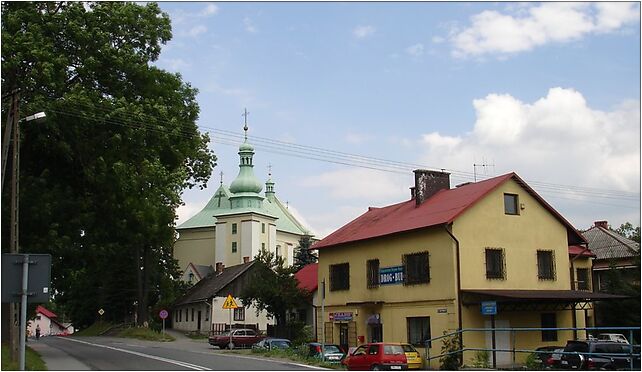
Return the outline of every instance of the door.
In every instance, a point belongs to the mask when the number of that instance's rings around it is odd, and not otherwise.
[[[348,350],[349,346],[349,342],[348,325],[347,323],[340,323],[339,326],[339,344],[344,350]]]
[[[379,342],[383,342],[383,331],[382,324],[369,324],[368,327],[369,340],[367,341],[374,343]]]
[[[197,314],[197,329],[200,334],[201,328],[201,311],[199,310]]]
[[[508,350],[512,349],[511,338],[510,332],[506,331],[498,331],[496,334],[496,349]],[[510,367],[512,364],[512,352],[496,352],[497,361],[496,366],[499,367]],[[510,324],[508,320],[495,320],[495,328],[509,328]],[[486,332],[486,349],[492,349],[492,332]],[[491,367],[493,363],[493,355],[492,351],[488,353],[490,357],[489,360]],[[491,328],[491,321],[485,321],[485,328]]]

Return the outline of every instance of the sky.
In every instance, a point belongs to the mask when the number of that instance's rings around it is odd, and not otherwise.
[[[171,17],[173,37],[164,47],[156,65],[181,77],[199,90],[200,128],[211,136],[210,147],[219,159],[206,189],[184,190],[184,205],[178,209],[178,225],[202,209],[218,187],[223,171],[223,182],[229,186],[238,173],[238,150],[243,134],[243,110],[248,109],[249,142],[255,146],[254,171],[259,180],[267,181],[269,165],[278,196],[320,239],[368,210],[369,206],[383,206],[408,200],[414,183],[413,168],[442,169],[451,173],[451,185],[515,172],[578,229],[588,229],[596,220],[607,220],[614,228],[627,221],[640,226],[640,3],[529,3],[481,2],[468,3],[278,2],[161,2],[161,9]]]

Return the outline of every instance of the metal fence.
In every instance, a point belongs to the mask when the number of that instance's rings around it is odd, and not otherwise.
[[[583,340],[590,339],[592,335],[600,333],[620,333],[626,336],[631,345],[629,348],[629,353],[596,353],[582,352],[581,354],[585,356],[621,356],[628,357],[630,362],[629,370],[640,370],[639,367],[634,369],[634,357],[640,358],[639,339],[636,351],[633,345],[635,341],[635,335],[640,336],[640,327],[596,327],[580,328],[567,327],[563,328],[469,328],[463,329],[436,337],[430,339],[425,341],[425,358],[429,366],[430,361],[434,359],[439,359],[451,355],[459,355],[460,360],[463,361],[464,352],[487,352],[493,355],[493,368],[497,368],[496,364],[496,352],[512,353],[512,364],[510,369],[515,369],[521,366],[516,361],[516,356],[521,353],[534,354],[552,354],[551,350],[541,351],[529,349],[520,349],[516,348],[516,337],[518,333],[527,332],[556,331],[584,331],[588,338],[577,340]],[[471,334],[477,332],[482,333],[511,332],[512,347],[510,349],[494,348],[476,348],[466,347],[460,342],[460,347],[458,350],[443,352],[437,355],[431,356],[429,345],[435,341],[442,340],[453,337],[458,337],[461,342],[464,334],[468,333]],[[578,355],[578,352],[556,352],[555,354]]]

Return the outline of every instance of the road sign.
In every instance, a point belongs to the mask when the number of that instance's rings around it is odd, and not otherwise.
[[[100,314],[98,315],[102,315],[100,316],[104,315],[105,311],[101,308],[102,309],[99,309],[98,313]]]
[[[163,309],[163,310],[160,311],[159,315],[162,320],[163,318],[163,320],[167,318],[169,314],[168,315],[168,311]]]
[[[496,315],[497,313],[497,305],[496,301],[485,301],[481,302],[481,311],[482,315]]]
[[[28,256],[29,266],[28,270],[27,297],[29,303],[47,303],[50,299],[51,275],[51,255],[47,254],[2,254],[2,302],[21,303],[23,268],[24,257]]]
[[[222,307],[224,309],[235,309],[239,307],[233,298],[231,294],[229,294],[226,299]]]

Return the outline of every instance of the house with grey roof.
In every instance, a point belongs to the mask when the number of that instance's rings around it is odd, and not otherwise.
[[[312,234],[289,210],[276,196],[275,185],[270,173],[265,184],[265,192],[262,196],[263,186],[254,174],[253,165],[254,147],[247,142],[247,124],[245,140],[239,147],[239,172],[235,180],[228,186],[223,184],[222,178],[219,187],[203,209],[177,227],[178,238],[174,245],[173,256],[178,260],[180,268],[186,273],[190,265],[214,266],[214,270],[251,261],[261,249],[266,249],[284,258],[287,265],[292,265],[294,261],[294,251],[301,237]]]
[[[223,268],[219,265],[219,270],[212,272],[198,282],[172,304],[172,328],[181,331],[203,333],[207,333],[211,330],[223,331],[229,328],[231,319],[233,328],[251,328],[261,331],[266,331],[268,324],[273,325],[275,320],[268,318],[266,311],[257,312],[253,306],[244,307],[239,297],[245,285],[252,279],[255,268],[255,260],[245,263]],[[223,309],[223,305],[228,296],[232,296],[238,307],[234,309]]]
[[[596,221],[592,227],[582,233],[589,244],[589,248],[595,255],[593,262],[593,288],[597,291],[603,291],[605,283],[605,275],[611,266],[621,271],[625,279],[639,282],[640,278],[636,274],[634,270],[634,261],[640,254],[640,244],[624,237],[610,229],[607,221]]]

